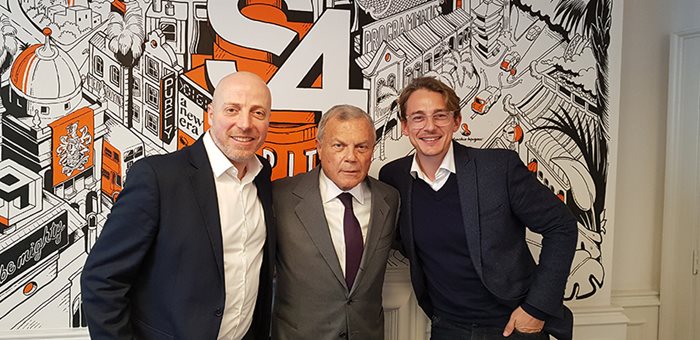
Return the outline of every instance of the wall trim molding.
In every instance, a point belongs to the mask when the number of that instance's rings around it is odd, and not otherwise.
[[[572,311],[574,315],[574,328],[589,326],[602,325],[624,324],[626,326],[629,320],[625,315],[622,307],[614,305],[610,305],[608,306],[593,306],[573,307]]]
[[[0,331],[0,339],[25,340],[44,340],[48,339],[67,340],[90,340],[87,328],[77,328],[75,329],[64,329],[48,330],[44,329],[22,330]]]
[[[634,340],[655,340],[659,339],[658,334],[659,312],[661,304],[659,292],[652,290],[613,290],[612,299],[613,304],[621,306],[629,320],[627,327],[627,339]]]
[[[627,338],[627,329],[630,319],[626,316],[622,307],[614,305],[604,305],[602,306],[589,306],[571,307],[574,314],[574,330],[573,339],[621,340]]]
[[[621,328],[626,328],[631,320],[625,315],[623,307],[658,307],[660,303],[657,292],[640,290],[642,291],[613,291],[613,300],[619,302],[612,305],[606,306],[580,306],[572,307],[574,314],[574,321],[575,329],[580,331],[586,328],[594,328],[610,326]],[[61,330],[45,330],[41,329],[33,330],[22,330],[0,331],[0,339],[35,340],[55,339],[60,340],[90,340],[86,327],[77,329]]]
[[[659,292],[651,290],[613,290],[611,298],[613,304],[623,307],[623,309],[634,307],[659,307],[661,304]]]

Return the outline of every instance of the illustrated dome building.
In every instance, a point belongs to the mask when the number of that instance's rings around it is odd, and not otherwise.
[[[75,110],[80,104],[82,97],[81,77],[77,66],[67,53],[51,43],[51,29],[45,28],[43,32],[45,36],[45,43],[32,45],[23,51],[16,59],[11,69],[10,78],[12,100],[17,106],[26,108],[26,114],[32,117],[38,115],[43,126]]]

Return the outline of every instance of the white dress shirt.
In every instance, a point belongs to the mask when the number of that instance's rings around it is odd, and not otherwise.
[[[411,175],[415,178],[419,178],[425,182],[435,191],[439,191],[447,181],[451,173],[456,173],[456,169],[454,159],[453,143],[450,143],[449,148],[438,169],[435,175],[435,180],[433,181],[423,172],[419,165],[415,153],[414,155],[412,165],[410,171]]]
[[[344,228],[343,223],[345,208],[343,204],[337,196],[344,192],[350,193],[353,197],[353,211],[360,225],[364,244],[370,223],[371,202],[371,192],[364,181],[346,192],[342,190],[325,175],[321,168],[319,179],[319,187],[325,215],[331,237],[342,272],[345,274],[346,257]]]
[[[259,278],[266,235],[266,227],[262,205],[257,196],[257,188],[253,181],[262,168],[260,161],[255,157],[247,163],[245,177],[238,179],[238,170],[216,145],[211,135],[208,131],[202,139],[212,168],[216,189],[222,237],[225,287],[225,304],[218,339],[223,340],[241,340],[251,326],[259,284]]]

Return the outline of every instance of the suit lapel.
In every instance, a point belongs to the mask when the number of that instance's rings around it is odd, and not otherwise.
[[[257,195],[263,208],[266,233],[266,241],[263,250],[267,258],[263,258],[263,263],[268,265],[262,269],[261,274],[265,269],[269,272],[265,274],[272,278],[273,273],[274,253],[276,249],[276,236],[273,221],[272,205],[271,184],[270,182],[271,170],[267,165],[267,161],[256,155],[263,164],[263,168],[255,178],[254,183],[256,187]]]
[[[364,248],[363,254],[360,265],[360,269],[358,273],[353,287],[357,286],[357,282],[361,280],[364,275],[365,269],[371,261],[379,239],[382,234],[386,219],[390,209],[383,192],[377,189],[377,185],[372,185],[372,181],[368,177],[367,182],[371,192],[371,208],[369,225]]]
[[[469,158],[467,148],[453,141],[454,151],[457,175],[458,188],[461,205],[461,210],[468,246],[469,252],[476,270],[480,277],[482,276],[481,257],[480,231],[478,201],[477,169],[477,165],[475,160]]]
[[[325,216],[323,212],[323,205],[319,187],[319,166],[305,175],[294,190],[294,194],[301,199],[295,208],[296,214],[309,235],[312,241],[340,283],[347,288],[344,275],[343,275],[335,249],[333,245]]]
[[[401,209],[400,213],[402,217],[402,221],[407,221],[404,223],[399,224],[400,229],[399,231],[404,247],[409,246],[404,250],[410,259],[416,259],[415,252],[414,233],[412,219],[412,194],[414,179],[410,172],[412,161],[414,156],[412,155],[403,159],[400,175],[405,179],[399,181],[403,187],[398,189],[401,194]]]
[[[214,257],[218,267],[220,279],[223,281],[223,251],[219,211],[215,184],[211,168],[202,139],[201,137],[198,141],[189,148],[189,159],[194,169],[189,179],[198,205],[204,220],[204,225],[210,240]]]
[[[410,252],[409,257],[412,258],[416,258],[415,253],[414,230],[412,220],[412,209],[407,209],[405,213],[407,222],[406,227],[407,230],[401,230],[401,236],[406,235],[407,243],[411,246],[405,251]],[[407,188],[405,192],[407,193],[402,199],[405,203],[405,207],[413,207],[412,200],[412,194],[414,179],[410,174],[410,162],[407,171],[408,173],[406,186]],[[402,207],[404,204],[402,202]]]

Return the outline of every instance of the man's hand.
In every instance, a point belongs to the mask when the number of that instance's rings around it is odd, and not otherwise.
[[[507,324],[503,332],[503,336],[506,337],[510,336],[514,332],[512,331],[516,330],[521,333],[536,333],[541,331],[544,325],[544,321],[538,319],[532,316],[522,309],[522,307],[519,307],[513,311]]]

